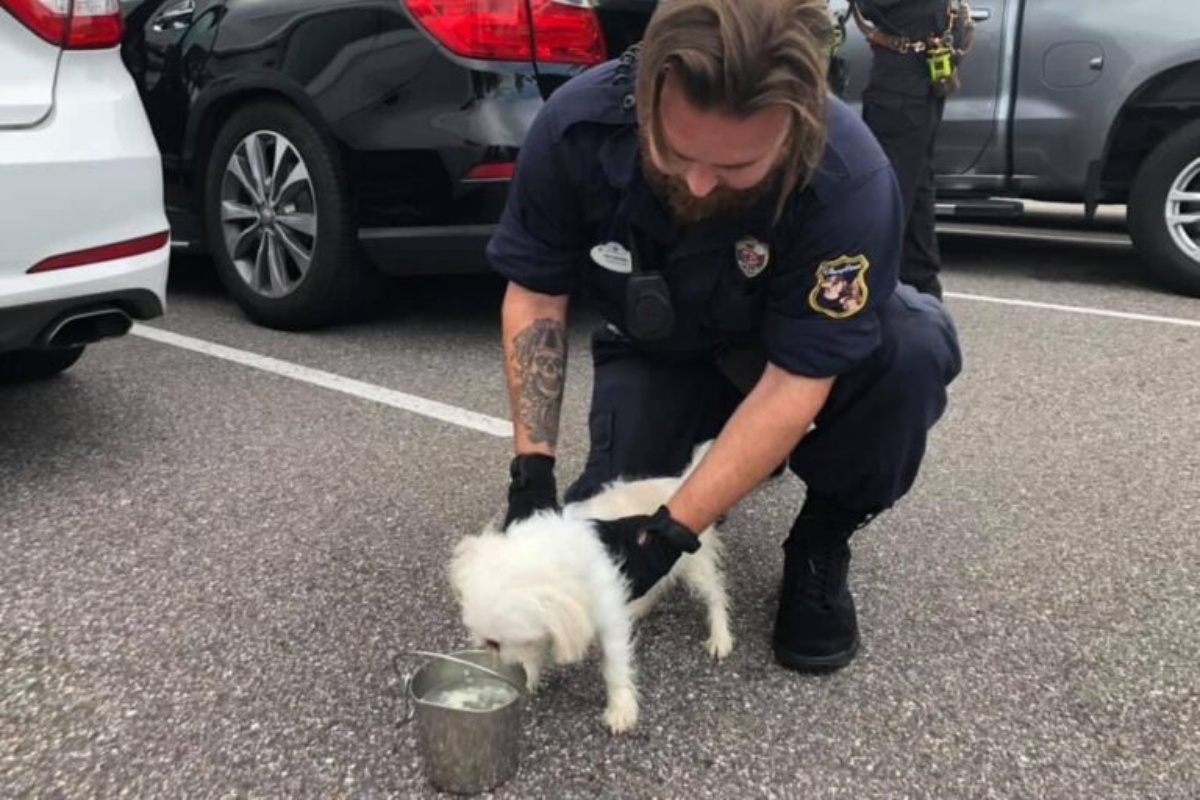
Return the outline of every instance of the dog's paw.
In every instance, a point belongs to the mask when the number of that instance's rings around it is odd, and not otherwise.
[[[720,661],[729,656],[733,648],[733,637],[726,629],[725,631],[714,631],[710,637],[704,642],[705,651],[713,658]]]
[[[635,695],[630,691],[621,691],[610,698],[608,705],[602,717],[602,722],[611,733],[618,734],[629,731],[636,725],[639,711]]]
[[[542,685],[540,664],[536,664],[531,662],[527,662],[522,665],[526,675],[526,686],[528,693],[532,695],[537,693]]]

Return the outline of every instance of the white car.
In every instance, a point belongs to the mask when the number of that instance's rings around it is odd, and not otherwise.
[[[118,0],[0,0],[0,383],[49,377],[73,365],[90,343],[127,334],[134,320],[152,319],[165,313],[170,239],[164,204],[160,153],[133,81],[118,54],[123,28]]]

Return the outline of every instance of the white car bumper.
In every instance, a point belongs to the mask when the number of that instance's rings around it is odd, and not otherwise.
[[[64,51],[57,80],[54,112],[37,127],[0,131],[0,302],[0,351],[33,345],[43,330],[35,328],[75,309],[111,304],[135,319],[149,319],[165,312],[169,243],[136,255],[102,260],[50,271],[30,273],[31,269],[49,259],[141,239],[168,231],[163,199],[161,158],[135,87],[115,51]]]

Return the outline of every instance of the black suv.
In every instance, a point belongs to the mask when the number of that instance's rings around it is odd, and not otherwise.
[[[210,252],[224,285],[251,318],[267,326],[296,329],[318,326],[343,316],[367,292],[375,272],[401,275],[485,270],[484,245],[500,215],[517,150],[531,121],[550,92],[580,70],[614,56],[641,37],[656,0],[121,0],[127,30],[122,54],[139,87],[162,153],[173,237],[178,247]]]

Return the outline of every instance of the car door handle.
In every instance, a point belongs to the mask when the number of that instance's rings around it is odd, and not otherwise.
[[[991,9],[972,9],[970,15],[971,20],[978,22],[990,20],[992,15]]]
[[[161,11],[157,14],[151,27],[153,31],[158,32],[180,31],[190,26],[193,21],[195,9],[195,0],[179,0]]]

